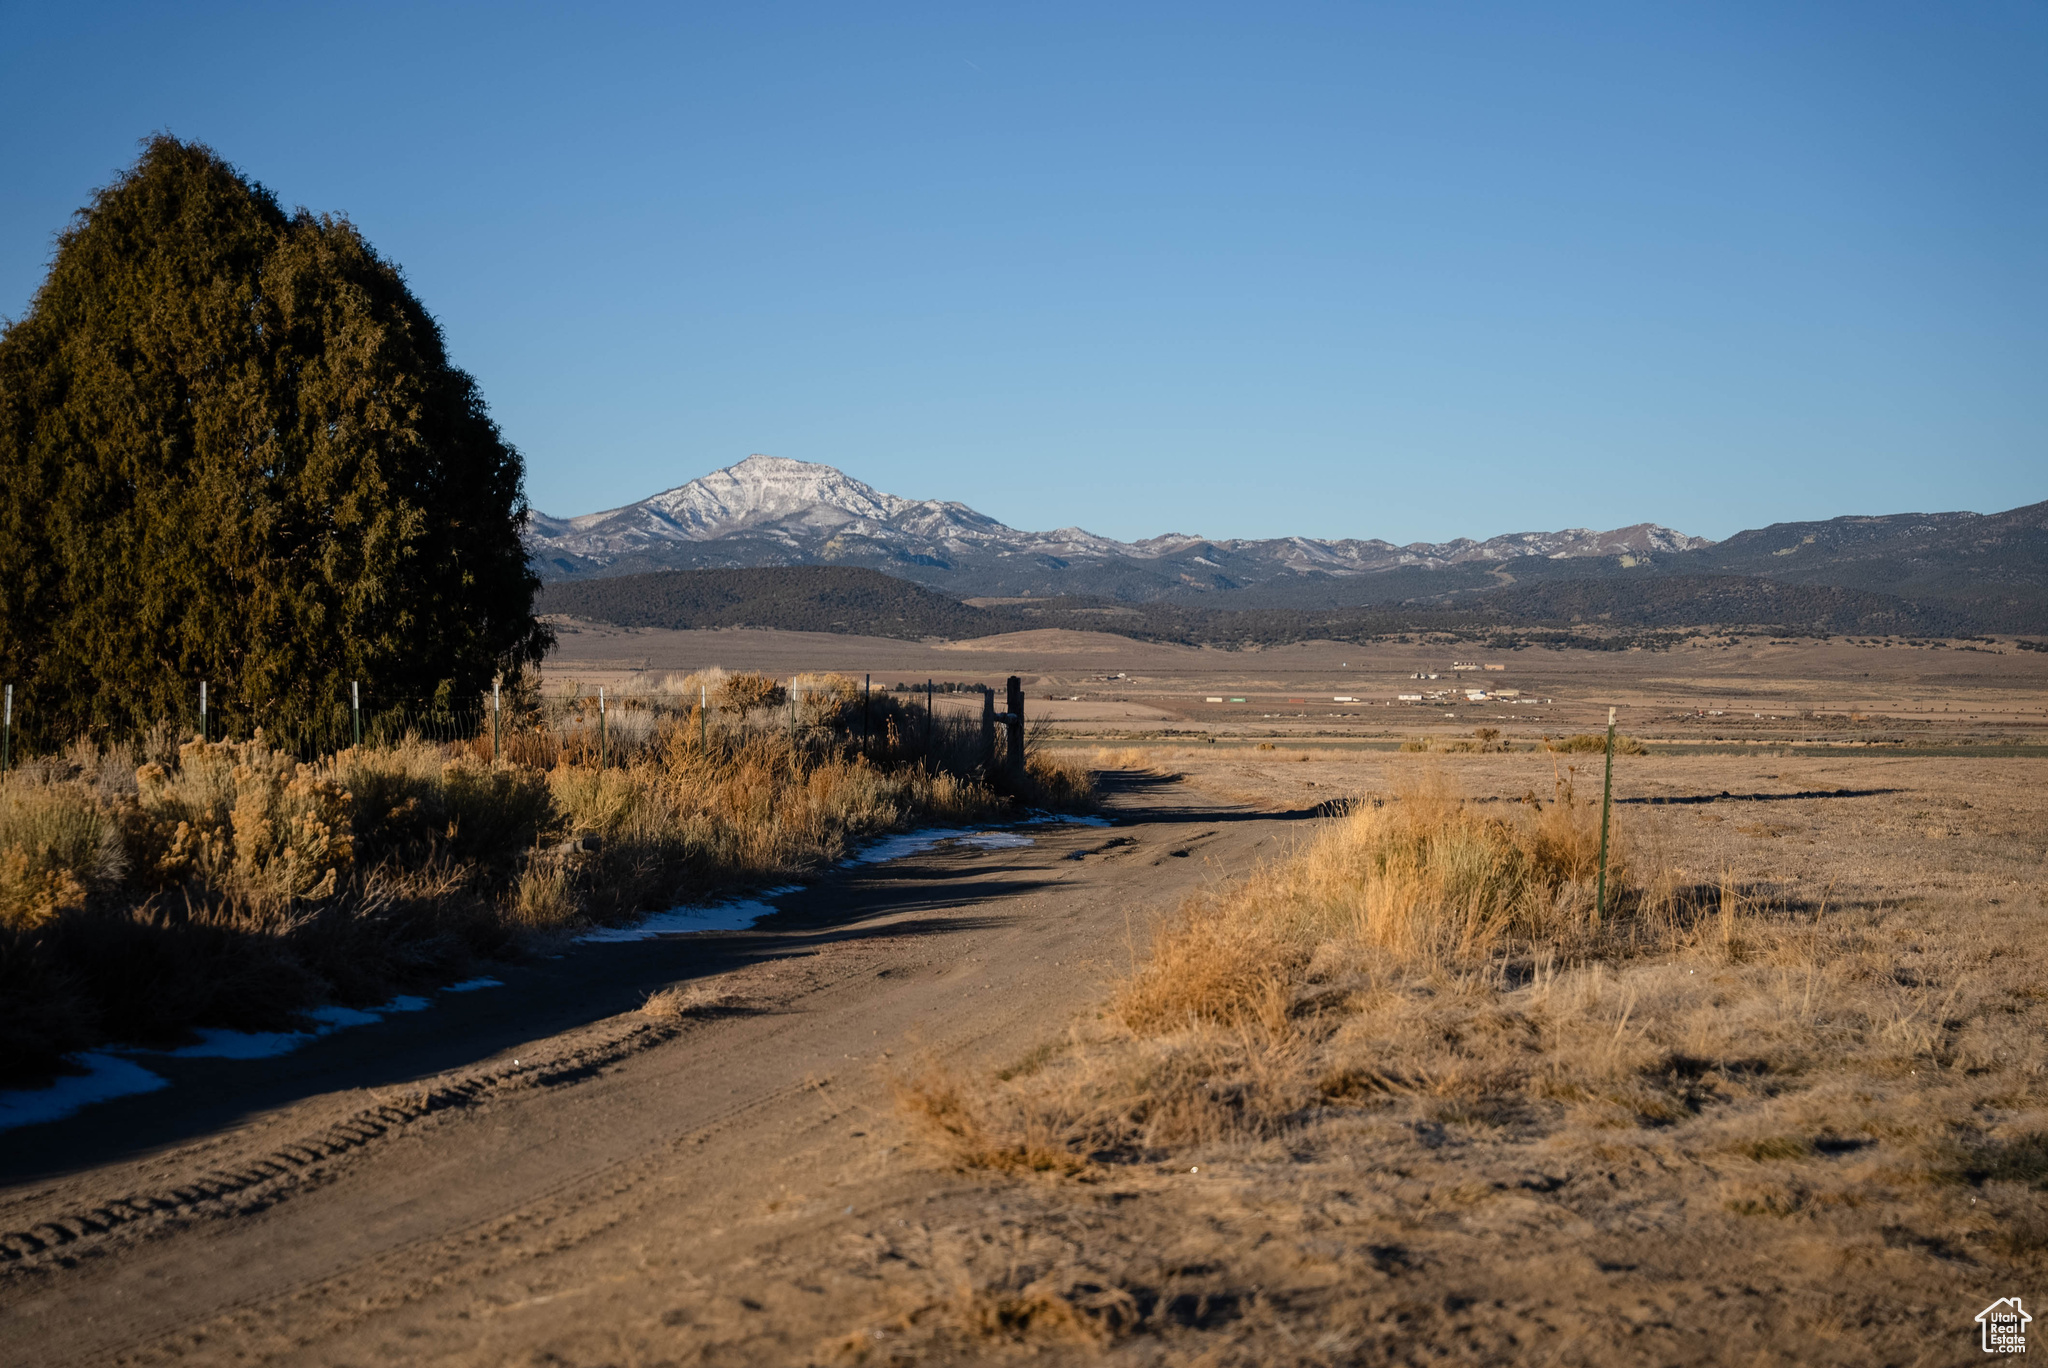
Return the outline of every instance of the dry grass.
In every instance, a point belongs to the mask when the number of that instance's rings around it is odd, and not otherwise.
[[[1544,750],[1554,753],[1604,753],[1608,747],[1606,733],[1579,733],[1560,738],[1545,737],[1542,744]],[[1639,756],[1648,754],[1647,746],[1638,738],[1617,734],[1614,739],[1614,752],[1619,755]]]
[[[1678,1328],[1652,1357],[1682,1358],[1675,1345],[1715,1334],[1721,1290],[1761,1277],[1760,1318],[1739,1337],[1757,1361],[1865,1362],[1880,1343],[1917,1344],[1959,1315],[1966,1334],[1978,1284],[2004,1286],[2048,1266],[2048,1042],[2038,967],[2048,950],[2034,845],[1984,857],[1984,894],[1928,894],[1832,874],[1806,891],[1733,872],[1712,813],[1665,813],[1658,831],[1622,829],[1628,859],[1611,917],[1591,919],[1583,885],[1596,833],[1583,802],[1491,813],[1427,780],[1397,799],[1338,818],[1291,856],[1166,918],[1100,1013],[996,1076],[927,1068],[898,1089],[901,1111],[950,1164],[1028,1179],[1036,1229],[1087,1230],[1067,1256],[1094,1269],[1093,1286],[1158,1287],[1161,1267],[1198,1266],[1197,1288],[1242,1301],[1260,1287],[1271,1315],[1203,1329],[1141,1328],[1181,1347],[1158,1361],[1326,1363],[1310,1345],[1349,1344],[1365,1360],[1500,1337],[1499,1362],[1519,1335],[1567,1310],[1586,1324],[1588,1362],[1641,1361],[1634,1307],[1655,1303]],[[1925,825],[1924,804],[1872,798],[1822,812],[1844,841],[1894,843]],[[1474,1309],[1412,1326],[1404,1307],[1455,1294]],[[1102,1190],[1143,1193],[1143,1202],[1100,1216]],[[1804,1325],[1823,1311],[1839,1332],[1816,1344]],[[1363,1326],[1410,1326],[1383,1344]]]
[[[1723,879],[1700,881],[1636,852],[1617,828],[1607,920],[1593,915],[1598,806],[1569,798],[1496,816],[1455,798],[1436,775],[1392,801],[1358,807],[1274,867],[1184,908],[1154,929],[1149,951],[1117,987],[1102,1019],[1076,1028],[1028,1068],[977,1081],[931,1071],[900,1089],[901,1103],[957,1161],[970,1166],[1076,1174],[1202,1147],[1308,1142],[1344,1119],[1390,1110],[1426,1123],[1535,1131],[1584,1143],[1683,1126],[1696,1143],[1763,1169],[1727,1188],[1728,1210],[1771,1210],[1839,1199],[1785,1181],[1784,1167],[1885,1139],[1887,1180],[1911,1187],[1968,1181],[2048,1185],[2041,1078],[2048,1056],[2033,1015],[2043,996],[2026,968],[2048,945],[2040,920],[2005,911],[1934,923],[1899,907],[1806,906]]]
[[[640,1008],[641,1015],[658,1022],[672,1024],[697,1016],[704,1016],[730,1010],[741,1001],[735,993],[717,984],[695,984],[686,986],[677,984],[651,993]]]
[[[306,765],[263,741],[172,746],[153,737],[139,766],[130,750],[85,747],[19,767],[0,783],[0,1072],[23,1078],[47,1074],[65,1052],[101,1040],[174,1041],[196,1024],[272,1030],[297,1024],[296,1013],[327,999],[366,1003],[464,971],[475,958],[517,953],[521,936],[621,918],[715,890],[784,880],[830,866],[864,838],[913,824],[983,822],[1024,802],[1075,809],[1093,804],[1089,770],[1032,753],[1022,794],[1005,796],[982,771],[978,729],[877,703],[878,734],[863,737],[851,679],[819,676],[797,681],[798,725],[749,725],[746,714],[789,705],[754,676],[718,674],[719,697],[736,721],[668,726],[615,749],[622,762],[605,767],[559,759],[549,770],[478,758],[475,747],[412,741],[350,750]],[[551,847],[569,834],[601,837],[595,852],[557,855]],[[710,689],[710,673],[684,682]]]

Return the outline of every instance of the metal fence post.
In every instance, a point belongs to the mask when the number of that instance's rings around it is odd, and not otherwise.
[[[11,683],[4,687],[4,722],[0,722],[0,775],[4,775],[11,767],[12,700],[14,689]]]
[[[360,710],[360,698],[359,681],[351,680],[351,704],[353,731],[353,744],[355,748],[360,748],[362,741]]]
[[[864,755],[871,753],[870,695],[872,679],[871,673],[864,676],[862,703],[862,750]]]
[[[500,759],[500,730],[501,696],[499,682],[494,681],[493,690],[492,723],[493,763],[498,763]]]
[[[600,740],[598,762],[598,768],[604,768],[606,761],[607,727],[605,690],[601,687],[599,693],[600,717]]]
[[[1596,895],[1596,924],[1604,923],[1605,889],[1607,878],[1610,809],[1616,717],[1616,709],[1610,706],[1605,753],[1605,776],[1603,784],[1599,870]]]
[[[700,708],[699,712],[700,732],[700,750],[708,749],[708,685],[700,683]]]
[[[209,740],[208,731],[208,684],[203,679],[200,683],[199,695],[200,739],[203,744]]]

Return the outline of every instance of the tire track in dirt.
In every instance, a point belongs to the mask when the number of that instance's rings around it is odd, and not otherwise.
[[[193,1173],[133,1182],[144,1163],[110,1164],[1,1200],[0,1309],[13,1326],[0,1360],[52,1364],[153,1356],[152,1345],[188,1359],[231,1358],[246,1335],[299,1345],[426,1295],[450,1296],[512,1259],[649,1222],[677,1201],[741,1200],[748,1175],[731,1170],[734,1152],[754,1163],[782,1159],[812,1125],[804,1098],[829,1079],[831,1115],[888,1105],[876,1058],[919,1038],[953,1056],[988,1050],[1055,1023],[1088,992],[1104,949],[1124,943],[1131,910],[1169,904],[1276,833],[1272,817],[1233,813],[1196,858],[1149,866],[1140,859],[1087,859],[1103,837],[1088,829],[1040,829],[1038,846],[994,856],[939,852],[870,874],[849,888],[817,890],[780,934],[795,952],[738,970],[777,1000],[776,1010],[672,1026],[618,1017],[521,1050],[522,1064],[449,1071],[279,1141],[271,1135],[245,1155],[216,1153]],[[1178,841],[1177,826],[1215,833],[1223,810],[1181,794],[1166,815],[1127,810],[1118,856]],[[867,1060],[841,1088],[836,1078],[848,1058]],[[283,1109],[315,1114],[333,1094]]]

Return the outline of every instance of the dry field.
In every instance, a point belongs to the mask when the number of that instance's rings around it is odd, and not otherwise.
[[[1337,758],[1275,751],[1248,762],[1200,749],[1159,753],[1154,767],[1231,796],[1278,806],[1338,793],[1363,804],[1248,881],[1228,879],[1182,909],[1095,1013],[996,1074],[937,1069],[905,1079],[905,1121],[961,1170],[986,1174],[993,1215],[921,1240],[919,1257],[955,1259],[959,1289],[871,1325],[870,1362],[948,1360],[977,1338],[989,1348],[1060,1344],[1128,1362],[1938,1363],[1977,1355],[1972,1315],[1999,1296],[2038,1294],[2048,1261],[2048,1138],[2042,920],[2048,812],[2042,761],[1638,759],[1620,761],[1618,810],[1637,903],[1595,930],[1584,915],[1474,917],[1470,893],[1431,893],[1374,861],[1393,815],[1442,804],[1437,784],[1468,797],[1463,820],[1529,825],[1558,779],[1548,756]],[[1418,935],[1416,907],[1456,914]]]
[[[1937,1364],[1981,1360],[1973,1317],[1997,1298],[2048,1293],[2047,759],[2035,756],[2048,656],[1944,647],[1752,644],[1637,656],[1522,652],[1510,664],[1560,700],[1549,718],[1278,718],[1205,713],[1202,694],[1341,688],[1338,667],[1369,669],[1392,691],[1416,649],[1314,647],[1246,655],[1062,641],[955,648],[773,633],[591,634],[569,638],[551,679],[635,678],[715,660],[783,675],[829,667],[895,678],[1027,679],[1108,713],[1065,723],[1072,754],[1106,771],[1103,828],[1033,828],[1030,846],[957,848],[819,877],[752,932],[589,949],[502,970],[507,988],[322,1043],[273,1066],[171,1068],[179,1088],[18,1137],[0,1228],[73,1232],[0,1271],[0,1362],[735,1364]],[[1541,733],[1583,730],[1613,699],[1652,752],[1617,759],[1613,899],[1596,918],[1589,886],[1600,757],[1530,749]],[[156,1192],[171,1213],[98,1228],[83,1216]],[[1717,751],[1677,711],[1688,688],[1730,741]],[[305,1138],[360,1125],[375,1132],[308,1162]],[[1780,712],[1743,727],[1722,702],[1770,695]],[[177,1207],[220,1171],[263,1179]],[[1484,725],[1516,749],[1444,754]],[[1116,705],[1171,714],[1141,727]]]
[[[1624,729],[1686,745],[1787,742],[1813,738],[1844,744],[2041,744],[2048,741],[2048,653],[2019,650],[2013,641],[1799,640],[1699,636],[1665,651],[1490,650],[1470,644],[1314,642],[1243,652],[1143,642],[1101,633],[1044,630],[948,644],[794,632],[632,630],[560,620],[561,645],[548,664],[549,684],[649,688],[669,674],[715,662],[783,677],[816,669],[872,674],[878,684],[934,679],[999,683],[1013,673],[1028,685],[1030,713],[1050,719],[1076,739],[1252,738],[1298,741],[1386,741],[1430,733],[1461,735],[1488,725],[1525,737],[1590,728],[1618,705]],[[1430,706],[1398,703],[1399,693],[1452,690],[1458,701]],[[1467,686],[1516,689],[1518,701],[1465,702]],[[1500,670],[1453,671],[1458,662],[1501,665]]]

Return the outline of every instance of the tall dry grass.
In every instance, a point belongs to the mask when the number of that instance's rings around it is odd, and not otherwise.
[[[973,1079],[939,1068],[904,1082],[898,1100],[956,1160],[983,1167],[1080,1173],[1106,1162],[1202,1144],[1270,1140],[1367,1098],[1418,1093],[1484,1107],[1501,1105],[1501,1094],[1562,1096],[1560,1079],[1594,1073],[1612,1082],[1657,1054],[1616,994],[1613,966],[1639,966],[1684,950],[1724,965],[1755,953],[1764,919],[1737,888],[1697,888],[1636,849],[1619,819],[1612,824],[1606,914],[1596,906],[1600,809],[1561,781],[1553,798],[1506,807],[1461,801],[1440,772],[1330,821],[1298,850],[1242,881],[1195,898],[1152,928],[1148,948],[1113,990],[1103,1014],[1004,1079]],[[1669,1105],[1652,1086],[1636,1099],[1648,1112]]]
[[[905,826],[995,819],[1022,801],[1079,808],[1093,802],[1088,771],[1032,754],[1020,793],[1004,793],[984,766],[977,726],[876,699],[864,709],[851,679],[809,676],[764,716],[758,679],[718,672],[730,713],[629,729],[601,768],[591,747],[555,747],[548,768],[491,759],[475,745],[404,740],[303,763],[263,741],[174,744],[149,737],[142,752],[84,746],[19,767],[0,781],[0,1077],[46,1073],[63,1053],[103,1039],[169,1042],[196,1025],[278,1029],[321,1000],[367,1003],[465,971],[474,959],[517,952],[522,937],[617,919],[723,888],[781,881],[829,866],[864,838]]]

